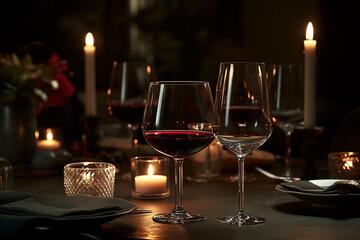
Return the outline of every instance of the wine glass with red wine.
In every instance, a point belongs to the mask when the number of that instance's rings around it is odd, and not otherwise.
[[[252,63],[229,62],[220,64],[218,79],[216,90],[215,110],[213,126],[216,137],[219,142],[230,151],[235,154],[238,159],[238,174],[239,178],[238,201],[238,208],[237,213],[233,216],[222,217],[216,219],[219,223],[239,225],[250,225],[262,223],[266,220],[260,217],[250,216],[244,213],[244,160],[247,155],[267,141],[272,132],[271,110],[269,102],[268,91],[265,67],[264,63]]]
[[[147,100],[142,125],[143,136],[150,146],[161,153],[173,158],[175,163],[175,208],[169,213],[161,214],[153,216],[154,221],[162,223],[172,223],[179,224],[197,222],[205,220],[204,216],[186,212],[182,204],[183,192],[183,166],[184,158],[200,151],[209,145],[214,139],[214,135],[212,125],[214,105],[210,87],[207,82],[193,81],[165,81],[150,83]]]
[[[156,80],[155,77],[154,70],[151,64],[144,62],[122,62],[114,61],[112,71],[109,87],[107,92],[108,100],[108,110],[110,115],[112,115],[125,124],[132,130],[132,149],[133,155],[136,155],[138,142],[137,133],[142,120],[146,99],[147,90],[150,81]]]

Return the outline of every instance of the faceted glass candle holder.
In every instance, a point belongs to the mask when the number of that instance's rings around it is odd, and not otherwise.
[[[170,159],[166,157],[158,156],[139,156],[131,159],[131,195],[136,198],[145,199],[156,199],[165,198],[169,196],[169,171]]]
[[[114,193],[115,175],[115,167],[113,164],[101,162],[79,162],[65,165],[64,170],[64,180],[65,194],[68,196],[82,195],[102,197],[113,197]]]
[[[360,153],[356,152],[334,152],[328,154],[328,162],[329,172],[330,178],[341,179],[360,179]]]

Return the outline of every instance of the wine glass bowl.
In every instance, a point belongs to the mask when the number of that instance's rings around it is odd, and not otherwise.
[[[209,84],[207,82],[191,81],[164,81],[150,83],[144,114],[142,125],[143,134],[145,139],[152,148],[163,154],[173,158],[175,163],[175,207],[170,213],[160,214],[153,216],[154,221],[162,223],[186,223],[199,222],[205,220],[204,216],[186,212],[182,205],[183,185],[183,166],[184,158],[200,151],[209,145],[214,139],[212,124],[213,119],[214,105]]]
[[[250,152],[259,147],[269,138],[272,132],[272,128],[271,113],[268,94],[267,81],[265,71],[265,65],[262,63],[252,63],[229,62],[220,64],[219,74],[216,88],[215,111],[213,125],[217,140],[226,148],[236,155],[238,159],[238,165],[239,187],[238,196],[239,200],[237,213],[233,216],[221,217],[216,219],[219,223],[240,225],[251,225],[265,222],[265,218],[250,216],[244,213],[244,159]]]
[[[267,73],[269,84],[269,95],[272,109],[272,113],[274,124],[280,128],[285,134],[285,171],[284,176],[291,178],[291,169],[289,160],[291,156],[291,135],[296,126],[300,126],[302,123],[304,115],[303,108],[304,100],[304,88],[303,65],[299,64],[270,64],[267,69]]]
[[[108,110],[109,114],[117,118],[121,122],[127,125],[132,131],[132,139],[133,137],[132,145],[133,155],[136,155],[137,145],[138,142],[137,137],[137,132],[141,123],[146,101],[146,96],[149,83],[150,82],[156,79],[154,70],[151,64],[144,62],[122,62],[114,61],[112,71],[109,87],[107,92],[108,102]]]

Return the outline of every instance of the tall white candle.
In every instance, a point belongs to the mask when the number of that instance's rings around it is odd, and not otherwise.
[[[306,33],[306,39],[304,42],[304,128],[308,129],[310,128],[314,128],[316,124],[316,84],[315,79],[316,63],[315,65],[316,57],[316,40],[313,40],[313,36],[314,32],[312,23],[310,21],[307,26]]]
[[[96,115],[96,90],[95,67],[95,52],[96,48],[94,45],[94,40],[93,36],[90,32],[85,36],[85,41],[86,45],[84,46],[85,62],[85,114],[89,116],[92,116]]]

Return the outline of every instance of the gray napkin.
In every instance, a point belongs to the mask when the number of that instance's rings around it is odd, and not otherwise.
[[[106,213],[117,212],[122,209],[119,204],[113,203],[109,203],[109,199],[97,197],[79,196],[70,197],[53,195],[38,194],[26,193],[22,192],[2,191],[0,194],[0,238],[10,236],[30,222],[39,221],[46,219],[46,221],[51,220],[69,220],[80,217],[87,218],[102,216]]]
[[[326,188],[320,187],[308,181],[298,181],[294,182],[284,182],[279,185],[289,190],[301,192],[311,193],[326,194],[343,194],[356,193],[360,193],[360,186],[350,184],[346,181],[340,181],[333,184]]]

